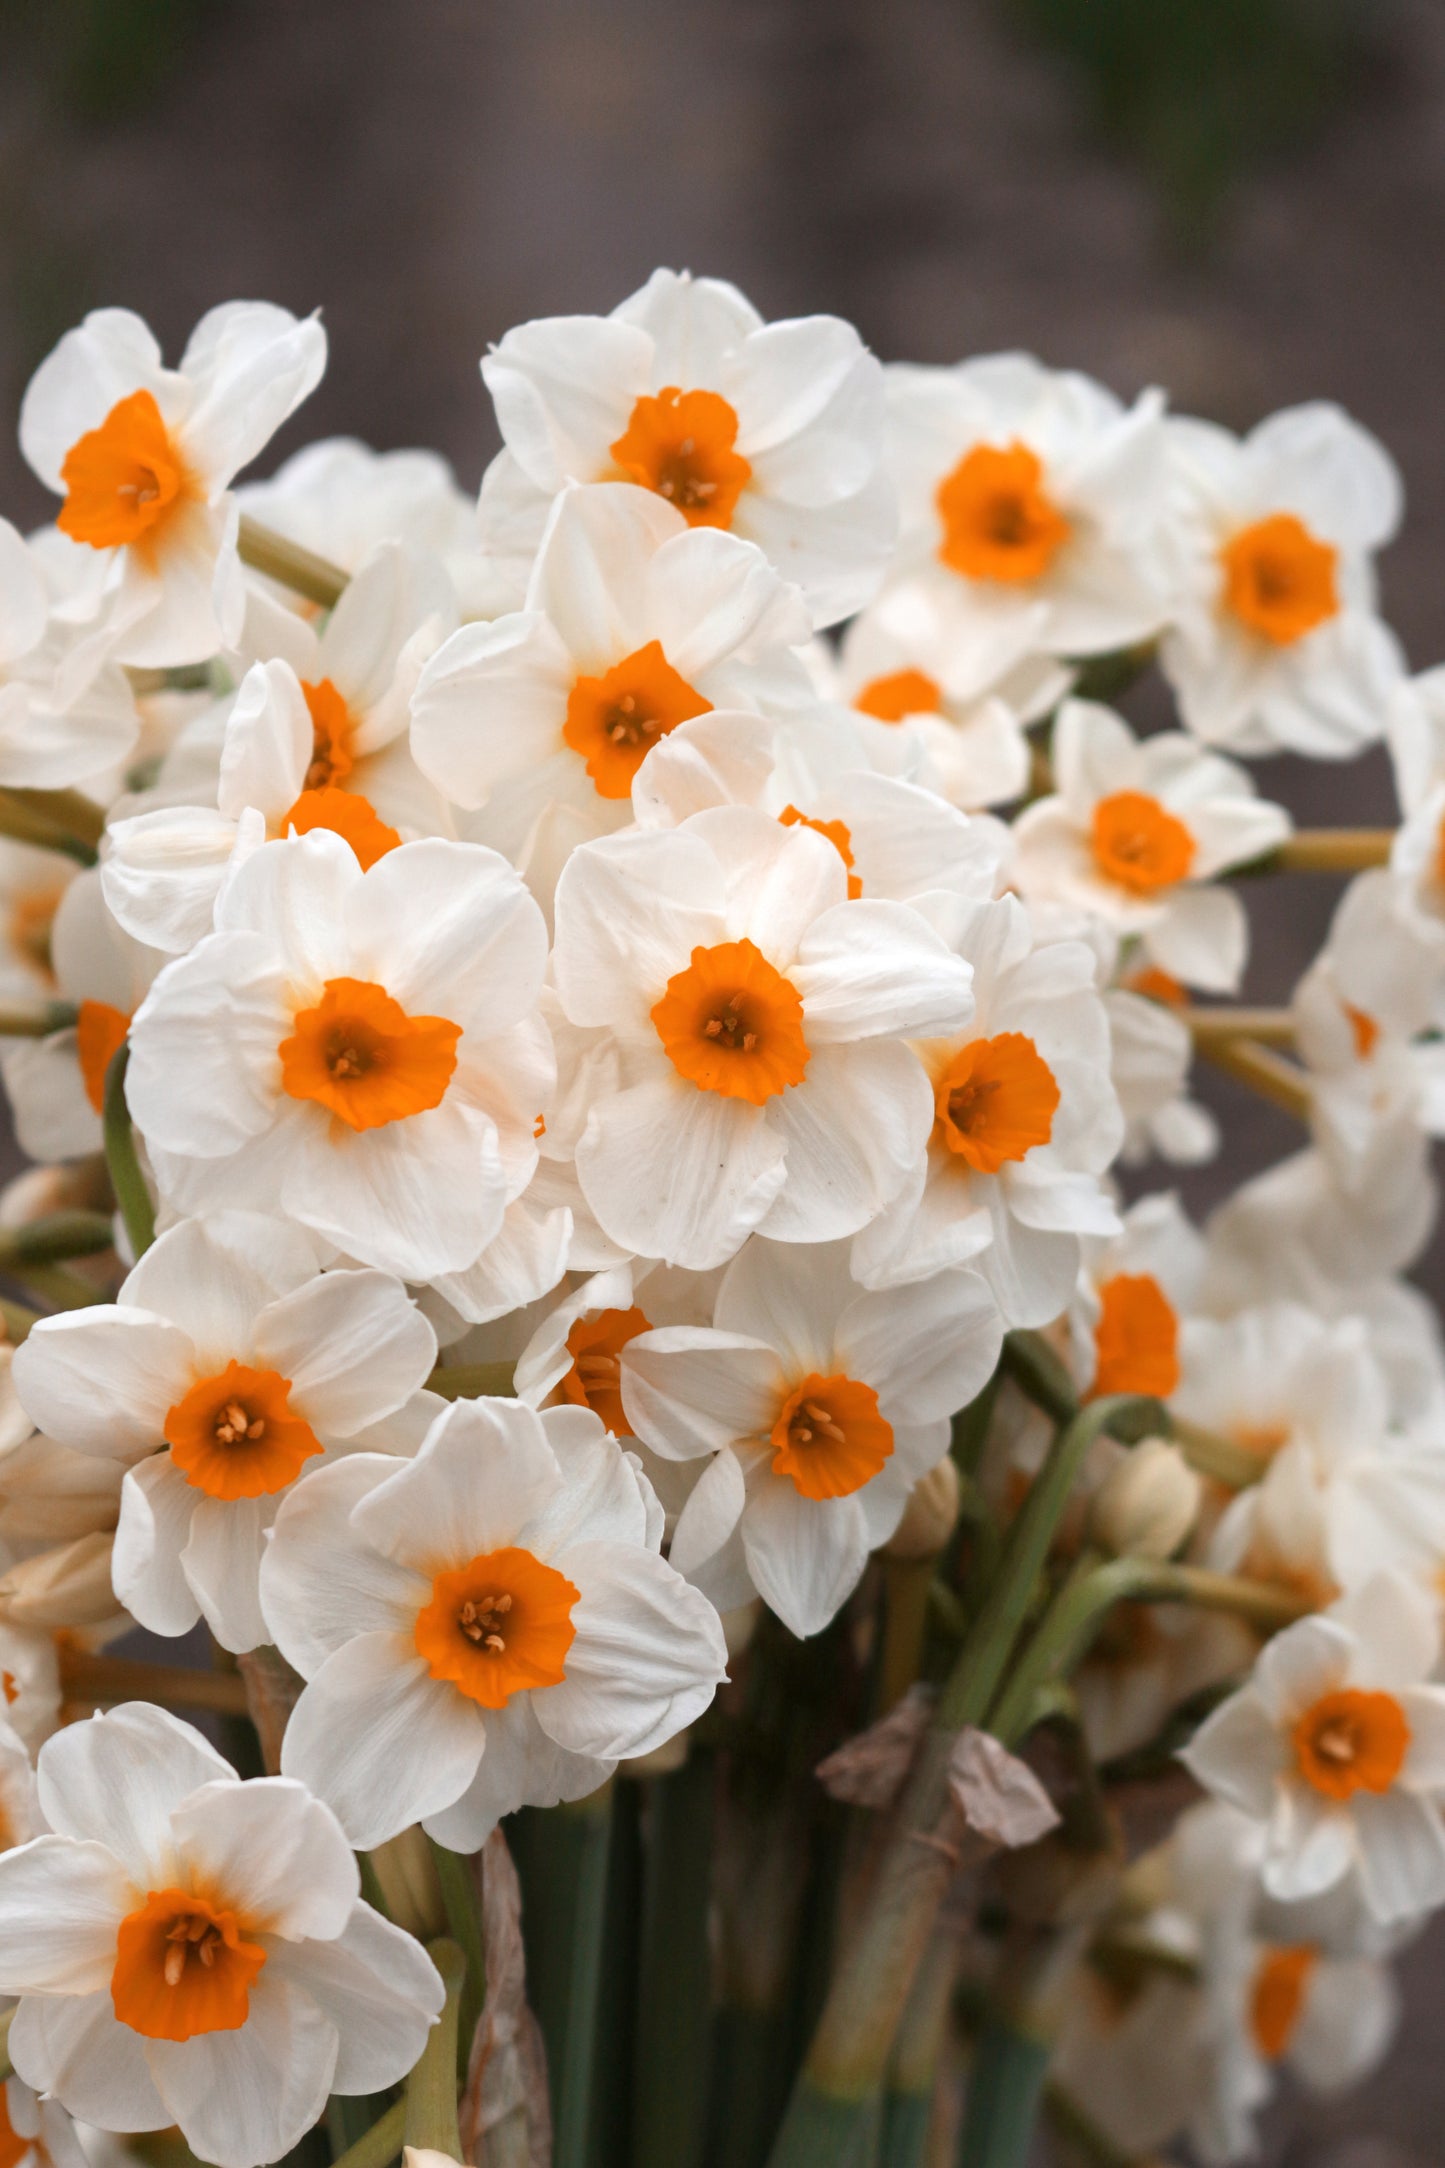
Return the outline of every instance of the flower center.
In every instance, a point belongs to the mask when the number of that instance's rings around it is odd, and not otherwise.
[[[1337,614],[1340,607],[1336,583],[1337,549],[1321,541],[1293,514],[1273,514],[1238,531],[1218,552],[1224,575],[1223,604],[1242,624],[1276,645],[1291,645]]]
[[[1186,878],[1195,854],[1195,840],[1186,826],[1149,794],[1123,790],[1100,799],[1094,807],[1090,840],[1099,872],[1134,895],[1144,897]]]
[[[862,878],[853,870],[855,864],[849,827],[842,820],[828,820],[807,816],[790,802],[778,817],[781,824],[787,826],[803,826],[824,837],[837,851],[848,873],[847,893],[850,900],[862,895]]]
[[[437,1016],[409,1016],[380,985],[349,978],[327,980],[319,1002],[293,1016],[293,1034],[279,1045],[283,1089],[294,1098],[317,1101],[357,1132],[378,1127],[436,1107],[443,1099],[456,1067],[456,1046],[463,1027]]]
[[[169,435],[153,394],[141,389],[115,403],[99,427],[80,437],[67,453],[60,472],[67,494],[56,523],[72,540],[100,549],[129,545],[152,546],[179,505],[201,493]]]
[[[198,1380],[168,1411],[162,1428],[174,1462],[191,1485],[214,1498],[230,1500],[276,1494],[293,1482],[307,1460],[324,1450],[308,1423],[290,1411],[291,1381],[272,1370],[254,1368],[232,1359],[222,1372]]]
[[[760,1105],[803,1078],[810,1055],[803,1032],[803,1007],[797,990],[748,939],[693,949],[689,966],[673,975],[649,1014],[662,1044],[678,1073],[700,1088]]]
[[[565,1403],[592,1409],[617,1438],[633,1436],[620,1393],[620,1352],[632,1339],[652,1328],[642,1309],[634,1306],[627,1309],[607,1308],[592,1317],[577,1318],[569,1331],[565,1344],[573,1363],[557,1388]]]
[[[329,785],[305,788],[281,820],[279,832],[283,836],[290,830],[300,836],[324,828],[341,836],[349,844],[363,871],[402,842],[398,831],[380,819],[368,799],[358,793]]]
[[[130,1015],[106,1003],[84,999],[79,1006],[77,1022],[77,1056],[88,1103],[97,1114],[103,1114],[105,1084],[110,1063],[127,1038]]]
[[[320,790],[343,782],[356,764],[350,743],[357,723],[343,697],[328,677],[319,681],[302,683],[302,690],[313,726],[313,750],[304,781],[305,791]]]
[[[1389,1790],[1400,1772],[1411,1737],[1409,1724],[1399,1702],[1391,1694],[1344,1688],[1321,1697],[1303,1715],[1294,1726],[1293,1741],[1300,1773],[1315,1790],[1330,1798],[1343,1801],[1362,1789],[1379,1795]]]
[[[1318,1961],[1319,1950],[1309,1945],[1267,1947],[1261,1955],[1250,1988],[1249,2027],[1258,2052],[1268,2061],[1278,2060],[1287,2050],[1303,2011],[1310,1980]]]
[[[433,1678],[454,1684],[464,1695],[486,1708],[501,1709],[515,1693],[556,1685],[565,1678],[566,1658],[576,1633],[570,1616],[581,1592],[567,1577],[522,1548],[506,1547],[434,1576],[431,1600],[416,1617],[415,1643]]]
[[[855,695],[853,705],[858,710],[887,723],[898,723],[912,713],[937,713],[942,706],[942,689],[934,679],[917,669],[907,668],[872,679]]]
[[[579,676],[569,695],[562,735],[565,743],[582,757],[598,795],[608,799],[628,798],[636,773],[654,744],[683,722],[711,710],[712,705],[670,666],[659,641],[653,640],[599,677]]]
[[[626,431],[609,448],[625,478],[666,498],[692,526],[730,527],[739,497],[753,473],[750,463],[735,450],[739,418],[731,405],[715,392],[667,387],[655,395],[644,395],[635,402]]]
[[[1006,1162],[1022,1160],[1031,1148],[1048,1143],[1061,1095],[1054,1077],[1029,1036],[1012,1032],[970,1042],[954,1056],[935,1083],[935,1138],[977,1172],[996,1173]]]
[[[878,1396],[870,1386],[841,1375],[824,1376],[812,1372],[783,1401],[768,1437],[773,1448],[772,1473],[789,1477],[800,1494],[815,1501],[851,1495],[876,1476],[893,1452],[892,1426],[878,1413]]]
[[[1372,1016],[1345,1001],[1341,1006],[1350,1025],[1356,1056],[1363,1062],[1369,1059],[1379,1039],[1381,1027]]]
[[[1090,1397],[1119,1393],[1149,1394],[1165,1399],[1179,1387],[1178,1316],[1154,1277],[1148,1274],[1116,1274],[1099,1286],[1101,1313],[1095,1332],[1096,1370]]]
[[[268,1959],[259,1943],[247,1940],[236,1913],[175,1888],[149,1892],[143,1905],[120,1922],[111,1991],[116,2018],[145,2037],[182,2042],[200,2034],[240,2029],[249,2015],[249,1989]]]
[[[1029,447],[1016,439],[1007,446],[975,445],[937,488],[936,504],[945,531],[938,553],[944,564],[968,578],[1009,583],[1030,582],[1043,576],[1070,535],[1070,524],[1042,487],[1043,464]]]

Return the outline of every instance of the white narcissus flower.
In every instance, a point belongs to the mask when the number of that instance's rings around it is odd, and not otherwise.
[[[1223,428],[1191,419],[1168,424],[1168,453],[1177,503],[1162,536],[1172,593],[1172,623],[1159,652],[1187,728],[1206,742],[1246,754],[1291,750],[1316,758],[1347,758],[1380,736],[1402,666],[1398,645],[1375,613],[1374,553],[1393,538],[1401,513],[1401,486],[1394,464],[1377,440],[1332,404],[1318,402],[1277,412],[1240,441]]]
[[[461,490],[448,463],[439,453],[419,448],[378,452],[354,437],[319,439],[291,455],[265,481],[244,483],[236,492],[241,507],[264,525],[354,575],[379,545],[399,542],[447,559],[476,553],[475,502]]]
[[[1091,1397],[1116,1393],[1148,1395],[1167,1401],[1181,1382],[1179,1347],[1182,1320],[1197,1293],[1204,1266],[1204,1245],[1172,1192],[1143,1196],[1123,1214],[1120,1233],[1108,1240],[1086,1240],[1080,1278],[1069,1314],[1073,1368],[1082,1390]]]
[[[132,1703],[68,1728],[42,1749],[37,1770],[41,1805],[51,1833],[0,1857],[0,1992],[21,1997],[10,2027],[9,2056],[21,2079],[86,2121],[119,2133],[179,2128],[194,2154],[223,2168],[256,2168],[283,2155],[318,2118],[330,2093],[356,2094],[398,2082],[415,2063],[444,2001],[441,1978],[418,1943],[360,1901],[358,1867],[334,1816],[296,1781],[272,1777],[244,1783],[199,1733],[150,1704]]]
[[[633,780],[651,748],[680,723],[711,709],[805,708],[814,700],[805,669],[793,650],[810,630],[802,601],[753,545],[711,528],[693,528],[662,499],[631,487],[568,488],[553,505],[523,610],[452,634],[422,671],[413,702],[412,750],[421,769],[452,804],[475,812],[466,831],[510,856],[545,899],[574,845],[628,821]]]
[[[1059,711],[1051,745],[1057,791],[1027,806],[1014,825],[1013,875],[1026,899],[1083,909],[1121,937],[1137,939],[1150,964],[1187,984],[1222,993],[1236,989],[1246,961],[1249,919],[1237,893],[1210,883],[1215,874],[1265,855],[1291,831],[1284,809],[1256,797],[1252,780],[1242,769],[1175,731],[1138,741],[1120,716],[1094,701],[1068,700]]]
[[[825,710],[780,724],[755,714],[718,712],[681,724],[648,758],[634,783],[633,806],[641,828],[675,827],[696,812],[723,804],[754,805],[787,825],[809,825],[835,845],[848,872],[848,895],[906,901],[938,889],[985,900],[994,894],[1009,838],[1001,823],[987,817],[968,818],[926,787],[873,770],[861,743],[848,735],[845,718]]]
[[[1148,970],[1130,983],[1105,988],[1102,996],[1110,1030],[1111,1072],[1126,1127],[1119,1157],[1126,1166],[1137,1166],[1155,1154],[1174,1165],[1192,1166],[1209,1161],[1220,1149],[1220,1130],[1213,1115],[1187,1095],[1194,1050],[1191,1030],[1175,1011],[1184,1002],[1184,988]]]
[[[1048,655],[1028,655],[1000,670],[987,666],[988,656],[955,620],[946,588],[927,576],[892,583],[878,602],[853,621],[844,636],[836,667],[838,695],[915,754],[918,779],[966,812],[1023,797],[1030,775],[1030,749],[1023,725],[1046,716],[1068,692],[1075,673]]]
[[[882,578],[896,525],[892,491],[883,470],[883,372],[849,323],[822,315],[768,324],[728,282],[660,270],[606,318],[577,316],[535,320],[512,329],[480,363],[506,446],[484,478],[478,513],[483,547],[500,562],[524,558],[536,547],[549,501],[568,483],[628,482],[656,494],[692,525],[731,532],[759,546],[785,578],[802,588],[819,628],[851,614],[868,600]]]
[[[31,379],[21,407],[20,437],[23,454],[42,481],[66,497],[57,524],[74,545],[96,552],[96,564],[71,613],[96,625],[96,650],[129,665],[157,667],[205,661],[238,638],[245,609],[245,586],[237,550],[239,511],[228,486],[321,379],[326,357],[326,336],[315,318],[300,323],[286,310],[262,303],[230,303],[209,311],[194,331],[177,370],[165,369],[157,342],[140,317],[119,308],[95,311],[64,337]]]
[[[889,409],[888,462],[899,492],[900,534],[894,574],[929,579],[951,645],[974,657],[976,670],[994,678],[1029,656],[1073,657],[1125,647],[1159,630],[1167,607],[1152,572],[1166,479],[1161,396],[1148,392],[1127,412],[1107,390],[1078,373],[1051,371],[1028,355],[1013,353],[977,358],[949,368],[894,364],[885,371]]]
[[[0,519],[0,786],[50,788],[88,784],[107,775],[130,757],[140,733],[140,717],[124,673],[98,656],[73,687],[66,662],[80,635],[53,611],[41,564],[14,527]]]
[[[370,1427],[397,1412],[420,1389],[436,1360],[436,1335],[395,1279],[374,1270],[318,1271],[314,1245],[298,1230],[248,1212],[181,1222],[159,1237],[123,1283],[117,1302],[44,1319],[16,1354],[15,1377],[23,1403],[45,1432],[62,1444],[126,1464],[112,1566],[116,1593],[142,1624],[161,1634],[183,1634],[203,1615],[223,1647],[244,1652],[269,1638],[256,1596],[260,1558],[282,1495],[325,1455],[376,1443]]]
[[[1124,1124],[1110,1078],[1108,1023],[1095,984],[1095,955],[1079,940],[1036,943],[1027,911],[1015,897],[979,906],[940,896],[929,903],[937,924],[948,926],[953,949],[972,965],[975,1012],[967,1031],[916,1042],[915,1054],[931,1095],[933,1115],[925,1151],[916,1155],[899,1193],[854,1245],[854,1272],[869,1286],[901,1285],[956,1265],[975,1263],[988,1281],[1008,1326],[1047,1324],[1066,1305],[1077,1274],[1082,1236],[1117,1233],[1118,1217],[1099,1180],[1118,1149]]]
[[[853,1591],[870,1553],[895,1532],[912,1488],[948,1452],[950,1416],[983,1388],[996,1363],[1004,1329],[988,1290],[976,1273],[947,1273],[907,1290],[877,1294],[860,1288],[850,1275],[847,1243],[801,1248],[753,1238],[721,1281],[711,1327],[665,1326],[628,1339],[620,1351],[622,1402],[632,1428],[659,1457],[708,1462],[680,1515],[669,1555],[726,1612],[758,1593],[795,1634],[820,1632]]]
[[[1261,1652],[1252,1679],[1205,1721],[1181,1757],[1198,1782],[1265,1826],[1261,1874],[1267,1893],[1286,1902],[1316,1896],[1354,1875],[1370,1915],[1384,1923],[1414,1917],[1445,1902],[1445,1688],[1427,1684],[1439,1651],[1436,1619],[1406,1583],[1380,1574],[1326,1616],[1307,1618],[1284,1630]]]
[[[597,1076],[575,1158],[582,1192],[604,1231],[627,1250],[703,1270],[727,1260],[755,1228],[788,1241],[819,1241],[857,1231],[895,1197],[919,1159],[932,1117],[927,1081],[901,1035],[925,1029],[959,1029],[971,1013],[970,970],[911,905],[847,897],[847,869],[835,844],[813,830],[740,806],[697,813],[676,830],[611,836],[575,852],[559,884],[553,974],[564,1012],[575,1026],[605,1029],[615,1052],[615,1080]]]
[[[383,545],[348,584],[320,635],[298,619],[285,657],[253,664],[226,716],[214,803],[163,805],[111,823],[103,871],[107,902],[126,931],[170,953],[182,953],[211,929],[215,900],[238,849],[321,826],[343,834],[365,869],[402,840],[450,832],[447,806],[411,760],[408,741],[410,696],[423,663],[456,622],[456,601],[439,564],[399,545]]]
[[[216,931],[164,969],[132,1024],[127,1096],[165,1197],[181,1212],[252,1203],[257,1194],[349,1255],[413,1281],[468,1268],[500,1230],[506,1204],[524,1189],[536,1162],[535,1124],[553,1085],[550,1042],[536,1012],[547,951],[543,917],[512,867],[485,848],[437,839],[400,845],[364,872],[342,837],[320,829],[303,837],[261,845],[237,870],[216,907]]]
[[[89,867],[69,883],[55,911],[48,938],[55,997],[75,1011],[75,1022],[43,1037],[6,1041],[0,1063],[19,1141],[29,1156],[41,1162],[77,1158],[101,1150],[105,1080],[110,1063],[125,1041],[132,1016],[156,975],[162,958],[123,931],[108,911],[100,871]]]
[[[526,1803],[550,1804],[594,1791],[621,1759],[647,1752],[669,1739],[708,1705],[727,1662],[717,1613],[659,1556],[663,1513],[645,1480],[590,1410],[557,1407],[539,1414],[513,1401],[460,1401],[439,1416],[412,1462],[359,1454],[313,1475],[282,1508],[263,1568],[263,1606],[279,1647],[308,1681],[286,1730],[282,1764],[332,1806],[354,1844],[373,1847],[419,1819],[439,1843],[475,1852],[501,1817]]]

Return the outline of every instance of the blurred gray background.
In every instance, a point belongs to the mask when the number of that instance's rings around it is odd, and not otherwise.
[[[471,489],[497,442],[476,367],[486,344],[529,315],[609,309],[660,263],[734,278],[769,317],[832,309],[853,319],[880,355],[939,361],[1015,345],[1096,373],[1124,396],[1159,381],[1177,405],[1239,425],[1306,397],[1335,397],[1381,435],[1405,470],[1409,518],[1384,567],[1386,607],[1418,669],[1445,657],[1445,6],[1441,0],[830,0],[582,0],[0,0],[0,405],[12,416],[30,369],[87,307],[120,302],[143,312],[173,354],[207,306],[237,296],[323,310],[332,341],[329,375],[275,452],[325,432],[441,448]],[[1342,2103],[1286,2103],[1274,2119],[1270,2158],[1311,2168],[1415,2168],[1445,2159],[1445,1933],[1406,1958],[1410,2014],[1399,2051],[1379,2079]],[[1252,897],[1257,933],[1248,997],[1281,1001],[1322,937],[1339,884],[1296,876]],[[1344,767],[1260,764],[1259,783],[1307,824],[1391,819],[1387,766],[1379,753]],[[1213,1081],[1204,1087],[1230,1127],[1232,1178],[1299,1141],[1287,1119]],[[0,510],[24,526],[49,515],[52,503],[24,469],[7,430],[0,444]],[[1419,1277],[1445,1293],[1445,1246],[1436,1243]],[[1220,1193],[1218,1173],[1182,1185],[1197,1208]]]

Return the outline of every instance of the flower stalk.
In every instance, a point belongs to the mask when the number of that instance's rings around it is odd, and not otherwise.
[[[241,515],[238,548],[242,563],[322,608],[331,609],[348,583],[348,575],[325,559],[269,529],[249,515]]]
[[[402,2135],[405,2146],[436,2151],[460,2161],[461,2145],[457,2111],[459,2015],[467,1968],[461,1949],[447,1937],[430,1942],[427,1949],[441,1976],[447,1994],[442,2013],[432,2029],[420,2058],[406,2081]]]
[[[148,1249],[155,1237],[155,1212],[136,1149],[134,1134],[125,1093],[125,1080],[129,1057],[128,1043],[123,1043],[112,1059],[106,1075],[103,1118],[104,1149],[113,1189],[134,1257],[138,1260]]]

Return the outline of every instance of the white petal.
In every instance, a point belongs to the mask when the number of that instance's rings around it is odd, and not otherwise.
[[[343,1438],[396,1410],[424,1383],[436,1361],[436,1335],[395,1278],[371,1270],[328,1272],[274,1303],[257,1319],[254,1340],[256,1359],[291,1380],[293,1407],[322,1434]]]
[[[318,1468],[284,1498],[260,1570],[260,1596],[268,1628],[285,1655],[306,1677],[313,1676],[328,1656],[361,1634],[405,1631],[429,1596],[430,1581],[376,1551],[351,1525],[353,1507],[396,1472],[393,1459],[361,1452]]]
[[[689,1326],[661,1327],[636,1337],[623,1349],[620,1368],[624,1407],[638,1437],[669,1459],[690,1459],[769,1430],[789,1387],[774,1348],[739,1334]]]
[[[612,1761],[652,1750],[703,1712],[726,1673],[727,1654],[718,1617],[711,1604],[653,1551],[586,1540],[558,1556],[556,1564],[582,1591],[571,1615],[576,1636],[565,1659],[566,1676],[560,1684],[535,1691],[531,1697],[541,1727],[565,1749]]]
[[[50,1826],[61,1834],[107,1845],[141,1889],[164,1886],[171,1858],[170,1815],[198,1786],[224,1780],[237,1781],[234,1770],[192,1727],[149,1703],[131,1703],[66,1727],[42,1747],[37,1770],[41,1807]]]
[[[163,1317],[123,1307],[103,1306],[43,1319],[15,1352],[12,1376],[23,1406],[37,1426],[65,1445],[126,1463],[162,1444],[165,1414],[190,1385],[192,1352],[189,1336]]]
[[[269,1498],[222,1500],[201,1496],[197,1502],[180,1562],[186,1579],[218,1643],[236,1654],[261,1646],[269,1636],[259,1600],[259,1571],[270,1507]]]
[[[159,2130],[173,2124],[174,2114],[162,2103],[149,2074],[142,2037],[116,2019],[108,1981],[103,1989],[82,1997],[25,1997],[12,2022],[8,2048],[18,2074],[38,2091],[55,2096],[78,2118],[116,2132]]]
[[[973,1016],[972,967],[950,950],[917,911],[902,903],[861,899],[838,905],[818,918],[805,934],[791,973],[804,1004],[806,1036],[810,1045],[897,1033],[940,1034],[963,1029]]]
[[[520,1530],[542,1512],[562,1488],[561,1472],[539,1416],[531,1409],[505,1399],[475,1399],[453,1402],[436,1421],[416,1457],[354,1506],[350,1524],[382,1554],[417,1561],[421,1571],[433,1573],[441,1561],[456,1565],[516,1541]]]
[[[577,1149],[576,1166],[586,1200],[607,1235],[634,1252],[704,1271],[726,1260],[767,1212],[785,1181],[784,1145],[765,1110],[700,1089],[668,1070],[594,1106]]]
[[[145,2054],[154,2082],[192,2151],[219,2168],[256,2168],[256,2163],[278,2160],[320,2116],[329,2092],[339,2047],[336,2028],[298,1984],[267,1976],[264,1969],[250,1989],[248,2021],[237,2030],[200,2034],[185,2042],[149,2040]]]
[[[0,1855],[0,1993],[86,1995],[108,1985],[116,1963],[116,1933],[121,1919],[134,1908],[136,1889],[115,1854],[98,1841],[77,1843],[63,1836],[47,1835]]]
[[[155,1454],[128,1471],[122,1484],[119,1520],[110,1565],[117,1598],[152,1632],[170,1637],[185,1634],[196,1624],[201,1608],[180,1560],[190,1538],[193,1515],[206,1500],[173,1463],[169,1452]]]
[[[213,1784],[200,1787],[174,1814],[171,1825],[189,1866],[259,1933],[274,1934],[293,1942],[308,1938],[330,1939],[342,1933],[359,1897],[360,1882],[355,1860],[335,1819],[299,1785],[285,1778],[269,1777],[242,1784]]]
[[[772,1133],[786,1146],[786,1181],[760,1226],[776,1240],[821,1242],[856,1233],[897,1195],[922,1155],[933,1119],[932,1096],[921,1064],[902,1042],[885,1040],[813,1047],[804,1081],[780,1094],[766,1109]]]
[[[341,1935],[297,1948],[277,1947],[268,1954],[268,1969],[276,1978],[290,1981],[319,2006],[338,2031],[341,2047],[331,2087],[338,2093],[369,2093],[401,2080],[416,2063],[445,1996],[439,1974],[416,1939],[358,1901]]]
[[[856,1496],[818,1501],[803,1498],[788,1477],[766,1477],[751,1495],[741,1521],[741,1535],[748,1568],[759,1594],[789,1629],[802,1638],[822,1631],[856,1587],[868,1558],[868,1535],[863,1511]]]
[[[981,1391],[993,1372],[1002,1345],[1003,1321],[986,1283],[976,1273],[959,1270],[901,1290],[858,1294],[838,1322],[835,1344],[838,1362],[848,1375],[869,1382],[879,1394],[883,1412],[892,1423],[927,1423],[960,1410]]]
[[[1249,1687],[1234,1694],[1204,1720],[1180,1758],[1199,1782],[1251,1815],[1262,1820],[1270,1814],[1275,1803],[1277,1779],[1290,1765],[1289,1751],[1257,1694]]]
[[[519,1807],[530,1804],[544,1807],[587,1796],[611,1776],[614,1764],[565,1751],[542,1730],[535,1713],[532,1695],[521,1695],[487,1718],[487,1747],[469,1785],[452,1805],[427,1815],[424,1824],[427,1834],[453,1851],[470,1854],[480,1849],[499,1820]]]
[[[1445,1834],[1438,1807],[1397,1786],[1385,1794],[1358,1793],[1352,1803],[1358,1838],[1361,1885],[1372,1915],[1382,1921],[1419,1918],[1445,1901]]]

